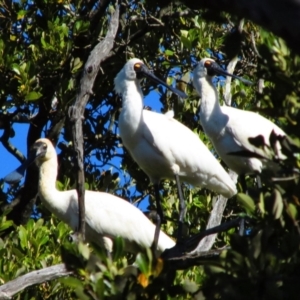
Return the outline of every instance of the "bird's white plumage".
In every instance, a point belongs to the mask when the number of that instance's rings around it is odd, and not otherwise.
[[[279,127],[267,119],[254,112],[241,110],[236,108],[225,106],[220,106],[217,91],[212,82],[213,76],[209,76],[204,64],[207,60],[214,61],[205,57],[200,62],[194,70],[193,79],[194,86],[201,97],[200,120],[204,130],[212,142],[216,150],[224,162],[233,170],[239,174],[243,174],[260,173],[263,167],[263,161],[257,158],[229,155],[230,152],[238,152],[244,150],[252,152],[267,158],[267,149],[258,148],[249,142],[248,138],[254,138],[260,135],[264,137],[264,141],[266,145],[270,146],[269,139],[272,131],[278,135],[284,136],[285,134]]]
[[[85,196],[86,241],[92,241],[102,247],[106,246],[107,250],[111,251],[112,240],[118,236],[122,237],[125,242],[125,250],[134,253],[143,248],[150,248],[154,238],[155,226],[140,210],[126,201],[114,195],[102,192],[86,191]],[[78,226],[78,207],[77,194],[76,190],[62,191],[58,191],[55,185],[57,174],[57,157],[56,152],[51,142],[46,139],[41,139],[36,142],[41,142],[47,144],[47,150],[46,155],[37,159],[40,174],[39,181],[39,194],[45,206],[60,219],[68,224],[74,231]],[[161,252],[174,246],[175,242],[163,232],[161,231],[159,236],[158,247],[158,251]]]
[[[227,197],[233,196],[236,192],[236,186],[227,173],[212,154],[201,141],[192,131],[182,124],[174,119],[171,114],[161,114],[151,111],[143,110],[143,96],[140,85],[133,68],[136,63],[143,63],[137,59],[132,59],[127,62],[124,67],[115,78],[115,88],[116,92],[122,95],[122,110],[119,119],[119,125],[120,135],[124,145],[130,153],[133,158],[150,178],[153,183],[158,183],[162,178],[174,179],[174,175],[177,174],[186,182],[196,186],[205,187]]]

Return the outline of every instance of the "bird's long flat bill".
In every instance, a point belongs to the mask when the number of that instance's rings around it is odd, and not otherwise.
[[[19,182],[24,177],[26,169],[27,169],[29,165],[30,165],[28,160],[27,160],[22,164],[15,170],[4,177],[4,181],[7,183],[13,184]]]
[[[40,149],[33,148],[30,152],[28,159],[21,164],[17,169],[5,176],[3,180],[7,183],[12,184],[19,182],[24,176],[26,170],[36,159],[37,158],[45,152],[41,151],[40,150]]]
[[[213,75],[220,74],[218,75],[230,76],[239,80],[244,83],[248,85],[252,85],[253,83],[251,81],[238,76],[230,73],[220,67],[216,62],[210,60],[206,60],[208,61],[205,61],[204,65],[207,70],[209,75]]]
[[[162,80],[155,76],[144,64],[140,63],[137,63],[134,65],[134,69],[137,74],[141,74],[147,77],[153,81],[159,84],[161,84],[170,90],[177,95],[182,98],[187,98],[188,96],[183,92],[171,86],[170,86]]]

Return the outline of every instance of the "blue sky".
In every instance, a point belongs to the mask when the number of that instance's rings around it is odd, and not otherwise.
[[[15,137],[11,138],[10,141],[13,145],[15,147],[24,154],[25,157],[27,157],[26,149],[27,147],[27,136],[29,125],[27,124],[14,124],[13,129],[14,127],[15,133]],[[0,179],[7,175],[9,173],[17,168],[21,163],[3,147],[2,143],[0,143],[0,156],[2,160],[0,171]],[[144,100],[144,104],[152,108],[152,110],[160,113],[162,106],[159,100],[159,96],[158,91],[154,90],[146,96]],[[145,210],[148,205],[148,199],[143,200],[138,206],[140,209]],[[120,165],[120,158],[116,161],[112,160],[112,163]],[[110,169],[112,165],[107,165],[107,167],[102,168],[102,171]],[[0,130],[0,137],[3,133],[3,130]]]
[[[11,138],[10,141],[13,145],[15,147],[26,156],[27,140],[27,133],[29,128],[29,124],[21,124],[15,123],[13,127],[14,131],[16,132],[15,137]],[[2,178],[10,172],[12,171],[20,165],[20,162],[3,147],[2,143],[0,143],[0,156],[2,161],[0,171],[0,178]],[[4,130],[0,130],[0,136],[2,136]]]

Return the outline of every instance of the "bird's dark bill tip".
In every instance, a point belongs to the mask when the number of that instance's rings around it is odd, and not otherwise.
[[[188,95],[185,93],[181,91],[177,90],[176,93],[179,97],[184,99],[188,98]]]
[[[253,82],[242,77],[237,78],[245,84],[248,85],[253,85],[254,83]]]
[[[16,171],[14,171],[12,172],[6,176],[5,176],[3,180],[4,180],[4,182],[11,184],[18,183],[22,179],[24,175]]]

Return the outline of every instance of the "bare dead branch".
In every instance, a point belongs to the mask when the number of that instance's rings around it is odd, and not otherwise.
[[[227,231],[232,228],[240,226],[241,218],[237,218],[237,219],[230,221],[203,231],[188,238],[184,240],[180,243],[177,243],[173,248],[165,250],[161,257],[166,261],[172,261],[171,269],[176,270],[185,269],[191,266],[194,266],[198,264],[203,260],[205,260],[209,257],[214,257],[219,255],[225,248],[220,249],[197,251],[191,251],[192,248],[198,250],[198,246],[202,240],[206,240],[210,236],[214,236],[221,232]],[[228,247],[225,249],[229,249]]]
[[[0,299],[11,299],[14,295],[28,287],[34,285],[38,284],[72,274],[72,271],[67,270],[66,264],[59,264],[53,266],[34,271],[28,273],[6,283],[0,286]]]
[[[116,9],[113,15],[112,15],[108,30],[105,38],[94,47],[84,67],[84,72],[80,84],[80,88],[75,101],[75,104],[69,108],[69,115],[70,119],[73,124],[72,128],[74,148],[75,150],[77,161],[77,184],[76,188],[78,196],[79,208],[79,224],[78,233],[84,241],[85,235],[85,216],[84,195],[85,191],[84,186],[85,179],[83,169],[84,169],[83,162],[83,140],[82,123],[85,107],[89,99],[89,97],[92,93],[93,86],[100,67],[101,62],[105,60],[109,55],[110,51],[112,50],[116,34],[118,29],[119,15],[119,9],[117,4]]]
[[[223,215],[227,202],[228,199],[221,195],[217,197],[217,200],[214,206],[209,218],[206,229],[208,230],[211,228],[218,226],[221,222]],[[217,237],[217,233],[213,234],[211,234],[202,239],[199,244],[196,248],[195,250],[191,251],[190,255],[196,254],[202,252],[207,251],[211,249]],[[237,181],[237,177],[238,177],[236,173],[230,170],[229,169],[229,174],[232,180],[236,183]]]

